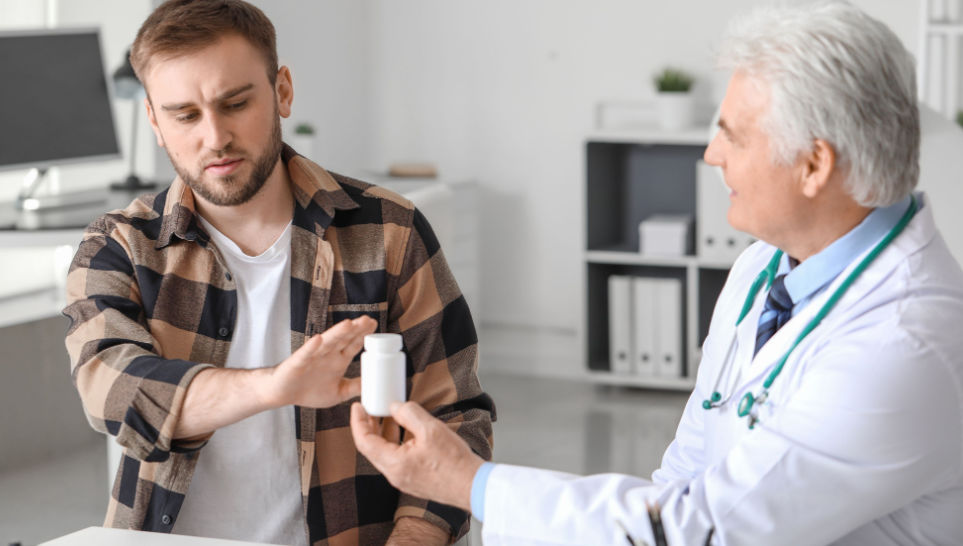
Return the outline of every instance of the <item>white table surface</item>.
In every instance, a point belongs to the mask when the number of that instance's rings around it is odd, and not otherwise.
[[[267,546],[262,543],[247,542],[158,533],[105,528],[101,527],[90,527],[44,543],[39,546]]]

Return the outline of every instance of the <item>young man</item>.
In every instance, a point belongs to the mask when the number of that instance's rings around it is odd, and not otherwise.
[[[69,273],[67,315],[72,322],[66,338],[74,378],[90,422],[96,429],[114,435],[124,451],[104,523],[108,526],[287,544],[443,544],[467,531],[467,513],[397,492],[355,449],[348,426],[348,400],[359,393],[357,356],[364,335],[376,331],[401,333],[409,360],[409,397],[430,409],[479,454],[489,459],[493,403],[478,384],[476,338],[469,311],[426,220],[407,200],[379,188],[326,171],[281,143],[280,118],[289,116],[294,93],[289,69],[278,66],[273,26],[260,10],[239,0],[175,0],[164,3],[145,20],[132,48],[131,61],[147,92],[146,109],[159,145],[165,148],[178,175],[168,190],[139,198],[124,210],[111,212],[89,225]]]
[[[919,174],[920,129],[913,59],[890,29],[844,1],[765,9],[733,26],[720,58],[733,72],[721,109],[718,132],[705,151],[705,161],[722,169],[730,190],[729,223],[761,239],[736,260],[716,305],[692,394],[675,437],[652,480],[612,474],[580,477],[531,468],[486,463],[414,402],[395,408],[396,421],[414,434],[401,446],[385,441],[374,423],[356,403],[352,422],[358,448],[402,490],[469,509],[482,521],[485,544],[871,545],[960,544],[963,531],[963,339],[957,328],[963,320],[963,274],[935,227],[933,204],[923,193],[913,193]]]

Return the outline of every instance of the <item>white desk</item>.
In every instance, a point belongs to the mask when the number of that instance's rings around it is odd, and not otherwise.
[[[148,532],[113,529],[98,527],[90,527],[44,543],[39,546],[266,546],[262,543],[246,542],[220,539],[216,539]]]
[[[92,190],[61,195],[62,207],[38,211],[17,211],[13,202],[0,202],[0,252],[8,267],[0,272],[0,328],[59,315],[64,305],[64,281],[71,258],[82,237],[84,226],[108,210],[125,206],[137,195],[122,191]]]

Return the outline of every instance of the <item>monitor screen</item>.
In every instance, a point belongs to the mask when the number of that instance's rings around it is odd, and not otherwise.
[[[0,31],[0,151],[0,170],[23,168],[44,168],[59,164],[95,160],[114,159],[120,157],[98,33],[96,29],[47,29],[34,31]]]

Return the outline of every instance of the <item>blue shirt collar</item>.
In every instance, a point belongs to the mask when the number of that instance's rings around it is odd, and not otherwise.
[[[825,287],[834,279],[857,257],[881,239],[897,224],[911,202],[911,197],[907,195],[904,199],[888,207],[874,209],[860,224],[819,252],[795,267],[791,267],[788,254],[784,254],[780,264],[779,273],[788,273],[784,280],[786,289],[796,306],[807,301]]]

